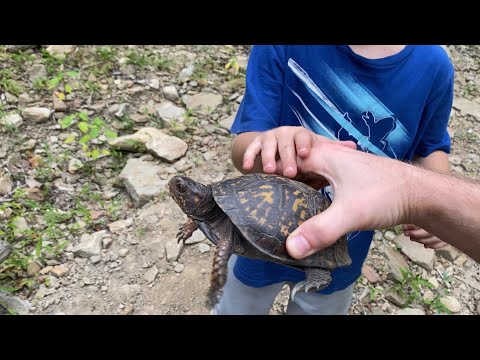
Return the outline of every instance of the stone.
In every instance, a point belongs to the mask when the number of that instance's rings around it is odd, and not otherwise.
[[[146,273],[145,272],[144,279],[148,285],[149,284],[152,283],[155,279],[158,273],[158,270],[156,266],[152,266]]]
[[[46,48],[46,50],[51,56],[56,58],[60,60],[64,60],[68,54],[72,53],[75,49],[75,45],[51,45]]]
[[[392,248],[387,246],[384,250],[384,252],[387,258],[390,269],[389,276],[398,281],[403,279],[401,268],[407,271],[411,271],[407,263],[403,257],[399,253],[394,251]]]
[[[10,193],[12,191],[13,187],[13,182],[12,182],[9,174],[8,173],[4,173],[3,176],[0,172],[0,195],[6,195]]]
[[[411,260],[428,271],[432,271],[435,257],[435,252],[433,249],[429,249],[425,248],[422,244],[415,242],[411,240],[407,237],[402,234],[396,237],[394,241],[400,247],[402,252]]]
[[[34,64],[29,68],[27,72],[29,77],[29,79],[32,83],[38,80],[44,79],[47,78],[47,72],[46,67],[42,64]]]
[[[123,248],[118,251],[118,255],[121,257],[126,257],[128,255],[129,251],[129,249],[125,248]]]
[[[223,100],[222,95],[208,92],[202,92],[191,96],[184,96],[182,99],[188,109],[190,109],[201,114],[206,114],[213,113],[218,106],[222,104]]]
[[[404,308],[406,309],[401,309],[396,312],[396,315],[425,315],[425,313],[423,310],[415,308]]]
[[[461,303],[454,297],[452,296],[446,296],[441,298],[440,297],[440,302],[450,311],[453,313],[457,313],[461,311],[462,307]]]
[[[366,264],[364,264],[361,271],[362,271],[362,275],[371,283],[376,283],[381,281],[381,279],[380,277],[372,267]]]
[[[186,245],[198,243],[203,241],[207,239],[206,238],[203,232],[199,229],[195,230],[190,238],[185,241],[185,243]]]
[[[167,260],[171,262],[173,261],[177,261],[181,254],[184,246],[183,247],[183,242],[177,243],[177,241],[175,240],[171,240],[166,243],[165,248]]]
[[[9,114],[0,119],[0,124],[4,126],[9,126],[13,127],[18,128],[23,124],[23,119],[21,115],[17,114]]]
[[[50,109],[46,108],[30,107],[32,108],[25,108],[22,113],[23,118],[25,122],[42,123],[48,121],[52,113]]]
[[[174,271],[177,273],[179,273],[183,272],[183,271],[185,267],[183,264],[178,264],[174,267]]]
[[[163,87],[162,91],[165,99],[173,102],[177,101],[179,97],[176,87],[174,85],[171,85]]]
[[[119,220],[109,224],[108,227],[110,231],[111,232],[115,234],[116,233],[120,233],[124,231],[133,224],[133,220],[131,219],[127,219],[125,220]]]
[[[210,251],[210,247],[209,245],[204,243],[200,243],[198,247],[199,251],[203,254],[208,252]]]
[[[88,258],[94,256],[100,256],[102,248],[102,240],[107,231],[103,230],[90,234],[83,234],[78,245],[75,246],[73,251],[76,256],[81,257]]]

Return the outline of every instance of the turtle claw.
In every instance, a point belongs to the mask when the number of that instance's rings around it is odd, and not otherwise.
[[[307,277],[306,280],[300,282],[295,285],[291,292],[291,301],[294,301],[295,296],[297,292],[302,290],[306,293],[311,292],[315,292],[323,289],[329,285],[331,281],[330,273],[326,271],[321,269],[317,269],[313,268],[314,269],[307,269],[306,272]]]
[[[198,226],[191,220],[189,220],[179,228],[179,231],[176,236],[177,238],[177,243],[180,243],[181,240],[184,244],[187,239],[191,237],[194,231],[198,229]]]

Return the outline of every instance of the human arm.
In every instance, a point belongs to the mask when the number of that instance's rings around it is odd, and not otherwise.
[[[300,258],[331,245],[342,236],[350,231],[384,228],[404,223],[414,223],[480,262],[480,185],[464,179],[427,170],[414,165],[361,152],[334,143],[317,143],[312,149],[309,157],[298,160],[299,165],[313,176],[320,176],[326,179],[334,189],[335,195],[332,205],[324,212],[308,220],[298,227],[287,239],[287,249],[293,257]]]

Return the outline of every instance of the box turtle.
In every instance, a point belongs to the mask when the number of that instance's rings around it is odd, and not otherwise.
[[[328,286],[331,281],[330,270],[351,265],[346,235],[329,247],[300,260],[292,258],[288,253],[286,247],[286,240],[290,233],[309,218],[325,210],[330,204],[329,200],[308,185],[282,176],[268,174],[249,174],[210,185],[205,185],[184,176],[175,176],[168,183],[169,193],[189,219],[181,228],[177,236],[178,241],[186,241],[198,227],[212,243],[216,245],[211,276],[210,287],[207,298],[210,306],[214,306],[220,298],[227,276],[227,262],[232,254],[279,263],[306,272],[306,280],[295,284],[290,297],[294,298],[297,291],[318,291]]]

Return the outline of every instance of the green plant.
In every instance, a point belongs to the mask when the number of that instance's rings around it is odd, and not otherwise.
[[[78,142],[81,146],[84,156],[89,160],[95,160],[102,156],[106,156],[110,155],[110,151],[105,148],[101,149],[99,146],[95,146],[94,143],[99,143],[98,138],[102,135],[109,139],[118,137],[117,133],[111,130],[109,126],[103,120],[98,117],[91,119],[86,112],[77,112],[79,113],[69,115],[60,120],[60,124],[63,130],[71,126],[75,123],[83,135]],[[66,145],[76,142],[76,135],[72,135],[65,140]]]

